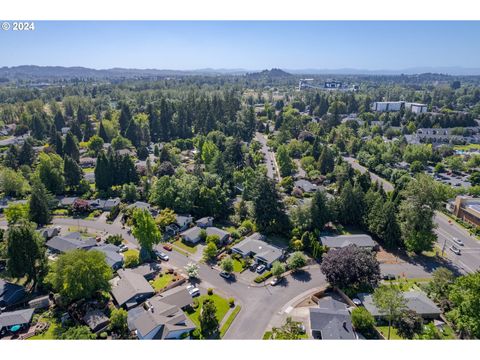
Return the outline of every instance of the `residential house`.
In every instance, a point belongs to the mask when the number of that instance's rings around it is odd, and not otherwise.
[[[310,326],[313,339],[334,340],[353,340],[358,338],[353,328],[350,314],[347,308],[346,304],[331,297],[320,298],[317,307],[310,308]]]
[[[110,322],[109,318],[107,317],[103,311],[96,309],[97,310],[92,310],[86,313],[84,317],[82,319],[86,325],[90,328],[92,332],[97,333],[98,333],[105,330],[108,326]]]
[[[190,306],[191,306],[192,302],[192,297],[186,288],[182,286],[177,286],[159,294],[154,298],[159,298],[163,302],[168,304],[177,306],[181,309],[185,309]]]
[[[135,273],[144,277],[145,279],[150,280],[154,279],[156,275],[160,272],[161,268],[160,264],[154,263],[146,263],[131,269],[122,269],[117,272],[121,276],[126,272],[130,271]]]
[[[315,184],[310,182],[310,181],[302,179],[295,181],[294,184],[295,187],[300,189],[304,192],[310,192],[308,193],[315,192],[318,188],[319,187]]]
[[[118,276],[111,281],[112,285],[112,289],[111,292],[115,301],[119,307],[123,306],[127,309],[131,309],[141,303],[155,294],[154,290],[145,277],[137,273],[130,269],[126,269],[118,272]]]
[[[170,304],[163,301],[161,297],[157,296],[148,300],[140,307],[133,309],[128,312],[128,325],[130,330],[135,332],[138,338],[142,340],[157,339],[179,339],[188,336],[189,333],[195,329],[195,325],[184,313],[179,306]]]
[[[196,221],[195,222],[198,227],[205,229],[208,227],[212,227],[214,218],[212,217],[204,217],[200,219],[199,219]]]
[[[323,246],[330,248],[341,248],[346,247],[350,245],[356,245],[357,247],[369,249],[375,249],[378,247],[378,243],[373,240],[369,235],[365,234],[348,234],[350,235],[327,236],[321,236],[320,240]]]
[[[193,221],[193,217],[189,215],[176,215],[176,218],[174,223],[170,224],[165,227],[164,238],[168,239],[169,238],[176,235],[180,232],[187,230],[192,223]]]
[[[33,299],[28,302],[28,304],[29,308],[40,309],[49,308],[51,303],[50,304],[50,299],[49,295],[43,295],[45,296],[40,296]]]
[[[114,270],[120,269],[123,265],[124,262],[123,255],[120,254],[120,250],[118,246],[111,244],[106,244],[98,246],[89,249],[89,251],[98,251],[104,254],[107,264]]]
[[[25,298],[26,294],[25,289],[23,286],[11,283],[4,280],[0,278],[0,309],[7,308],[16,304]]]
[[[96,163],[96,158],[88,157],[83,157],[79,159],[79,164],[81,168],[90,168],[95,167]]]
[[[56,236],[49,240],[45,244],[50,251],[54,253],[64,253],[76,249],[82,249],[87,250],[97,245],[96,240],[92,238],[83,238],[79,232],[74,232],[63,236]]]
[[[258,233],[254,233],[237,244],[232,248],[232,252],[238,253],[243,257],[253,256],[256,262],[263,264],[267,267],[270,268],[275,261],[279,260],[283,257],[284,253],[282,249],[278,247],[268,243],[264,241],[264,236]]]
[[[60,227],[47,227],[45,228],[39,229],[38,231],[42,237],[46,240],[48,240],[54,237],[54,236],[58,236],[60,232]]]
[[[23,309],[21,310],[0,313],[0,336],[5,335],[9,331],[15,326],[21,327],[17,331],[28,327],[33,317],[34,309]]]
[[[212,235],[218,235],[220,239],[220,243],[227,243],[230,238],[230,234],[225,231],[215,227],[208,227],[204,229],[196,226],[185,231],[180,234],[184,241],[192,244],[196,244],[201,241],[200,235],[202,230],[206,230],[207,236]]]
[[[434,302],[427,297],[423,292],[419,291],[408,291],[402,293],[406,301],[406,307],[409,309],[414,311],[425,319],[434,319],[438,318],[441,314],[441,310],[436,306]],[[358,294],[358,298],[362,301],[363,306],[376,318],[382,318],[386,315],[378,309],[374,303],[372,294],[368,294],[362,293],[363,294]]]
[[[89,204],[92,209],[94,210],[98,210],[109,211],[114,207],[120,204],[120,198],[116,197],[118,198],[111,198],[106,200],[98,199],[93,200],[89,200]]]
[[[75,202],[78,198],[79,197],[64,197],[60,199],[59,204],[58,206],[62,208],[67,208],[72,207]]]

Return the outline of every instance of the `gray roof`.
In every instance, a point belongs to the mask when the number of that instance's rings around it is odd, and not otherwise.
[[[359,247],[367,247],[371,248],[376,246],[377,244],[369,235],[365,234],[354,234],[350,235],[328,236],[322,236],[321,239],[322,245],[326,246],[330,248],[342,248],[353,244]]]
[[[204,217],[195,221],[196,224],[200,226],[206,226],[211,223],[213,222],[214,218],[212,217]]]
[[[183,308],[191,304],[192,304],[192,297],[189,293],[187,289],[182,286],[177,286],[158,295],[154,298],[159,298],[163,302],[172,305],[178,306],[179,308]]]
[[[255,233],[248,237],[242,241],[234,246],[232,250],[245,256],[253,255],[261,260],[265,261],[270,264],[279,259],[283,254],[282,249],[276,246],[269,244],[261,239],[261,235],[259,233]]]
[[[350,313],[348,312],[346,304],[343,303],[330,297],[320,299],[317,308],[310,308],[310,324],[312,332],[320,332],[322,339],[333,340],[349,340],[356,339],[356,335],[353,329],[351,321]]]
[[[65,197],[60,200],[60,205],[65,206],[70,206],[74,204],[75,200],[79,199],[77,198],[79,197]]]
[[[108,317],[100,310],[96,309],[98,310],[94,310],[87,312],[83,318],[83,321],[89,326],[91,330],[95,332],[100,330],[104,328],[108,325],[110,321]]]
[[[80,233],[76,232],[63,236],[55,236],[50,240],[46,242],[46,246],[53,250],[60,252],[65,252],[70,251],[76,249],[88,249],[96,245],[96,240],[92,238],[82,238]]]
[[[107,264],[111,267],[118,266],[122,264],[123,264],[123,257],[119,252],[119,247],[116,246],[112,244],[104,244],[106,245],[97,246],[90,249],[90,251],[97,251],[101,252],[106,255],[105,256]]]
[[[150,204],[145,202],[138,201],[128,206],[128,208],[136,208],[148,210],[150,211],[151,207],[151,205]]]
[[[181,236],[186,237],[192,242],[196,242],[200,241],[200,234],[202,230],[206,231],[207,235],[218,235],[220,238],[220,240],[224,240],[225,238],[229,236],[229,233],[221,229],[214,227],[208,227],[204,229],[201,228],[197,226],[188,229],[181,233]]]
[[[128,322],[130,330],[136,330],[139,337],[144,337],[156,330],[156,333],[152,337],[156,339],[163,339],[167,338],[171,332],[182,330],[187,331],[195,329],[195,325],[193,323],[183,312],[178,306],[167,304],[157,297],[155,297],[147,301],[143,306],[128,312]]]
[[[406,300],[406,304],[407,308],[414,311],[422,316],[438,316],[441,314],[441,310],[436,306],[434,302],[427,297],[423,292],[419,291],[408,291],[403,293],[403,295]],[[358,298],[362,301],[362,303],[367,310],[374,316],[383,316],[384,314],[376,307],[374,303],[372,294],[368,294],[362,293],[363,294],[358,294]]]
[[[159,264],[155,263],[145,263],[134,268],[128,269],[122,269],[117,272],[121,277],[126,272],[132,272],[136,274],[140,275],[144,277],[148,277],[156,273],[161,270],[161,266]]]
[[[192,218],[190,215],[176,215],[176,224],[180,226],[181,227],[183,227],[191,223],[193,219]]]
[[[10,312],[5,312],[0,314],[0,328],[17,325],[28,324],[31,320],[35,309],[23,309],[19,310]]]
[[[14,304],[20,300],[25,296],[25,288],[22,286],[4,281],[3,279],[0,279],[0,307],[5,307]]]
[[[316,191],[318,187],[317,185],[312,183],[309,181],[302,179],[294,182],[294,186],[300,188],[304,191],[308,192],[312,192]]]
[[[117,303],[121,306],[137,296],[142,295],[153,295],[154,291],[149,283],[142,275],[138,274],[130,270],[126,270],[119,273],[120,277],[118,281],[112,288],[111,292]]]

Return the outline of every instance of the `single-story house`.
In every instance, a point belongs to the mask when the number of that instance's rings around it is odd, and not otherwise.
[[[220,243],[226,243],[230,237],[229,233],[221,229],[214,227],[208,227],[204,229],[197,226],[188,229],[180,234],[183,240],[190,243],[195,244],[201,241],[200,235],[202,230],[206,230],[207,236],[212,235],[218,235],[220,239]]]
[[[194,324],[178,306],[166,303],[158,296],[146,301],[142,306],[128,311],[128,325],[130,330],[135,332],[138,338],[142,340],[159,339],[179,339],[187,335],[197,327]]]
[[[28,327],[33,317],[34,309],[24,309],[15,311],[8,312],[4,312],[0,314],[0,335],[4,334],[12,328],[12,327],[17,325],[20,326],[20,329],[24,329]]]
[[[436,319],[441,315],[441,311],[432,300],[429,299],[423,292],[419,291],[407,291],[402,293],[406,301],[406,306],[409,310],[413,310],[425,319]],[[363,306],[376,318],[383,318],[385,314],[380,311],[374,304],[372,294],[361,293],[363,294],[358,294],[358,298],[362,301]]]
[[[124,306],[128,309],[133,308],[155,294],[154,290],[145,277],[129,269],[118,272],[119,277],[112,279],[112,288],[111,292],[118,306]]]
[[[49,295],[43,295],[45,296],[40,296],[33,299],[28,302],[28,304],[29,308],[39,309],[48,308],[50,305],[50,299]]]
[[[39,229],[38,231],[42,236],[45,240],[48,240],[54,237],[54,236],[58,236],[60,232],[60,227],[47,227],[45,228]]]
[[[75,232],[62,236],[55,236],[50,240],[46,242],[46,245],[49,250],[55,253],[64,253],[76,249],[82,249],[87,250],[97,245],[96,240],[92,238],[83,238],[79,232]]]
[[[177,306],[181,309],[184,309],[192,304],[192,297],[186,288],[182,286],[177,286],[159,294],[154,298],[159,298],[163,302],[168,304]]]
[[[90,168],[95,166],[96,162],[96,158],[88,157],[83,157],[79,159],[79,163],[80,167],[85,168]]]
[[[60,199],[59,204],[58,206],[62,208],[67,208],[73,206],[73,205],[78,198],[79,197],[62,197],[64,198]]]
[[[232,248],[232,252],[238,253],[243,257],[253,256],[257,263],[261,263],[265,265],[270,268],[275,261],[280,260],[283,256],[283,250],[276,246],[270,244],[264,241],[264,236],[259,233],[254,233],[237,244]]]
[[[201,228],[203,228],[212,227],[214,218],[212,217],[204,217],[195,221],[196,225]]]
[[[127,271],[133,272],[144,277],[145,279],[150,280],[154,278],[160,272],[161,268],[160,264],[154,263],[145,263],[134,268],[128,269],[122,269],[118,271],[118,273],[121,277],[124,272],[129,272]]]
[[[175,219],[176,226],[177,224],[179,228],[179,232],[186,230],[190,225],[193,221],[193,217],[189,215],[176,215],[176,221]]]
[[[115,206],[119,205],[120,203],[120,198],[116,198],[104,200],[101,199],[89,200],[89,204],[92,209],[95,210],[100,210],[109,211]]]
[[[334,340],[353,340],[358,338],[352,326],[351,317],[346,304],[331,297],[327,297],[319,299],[318,307],[310,308],[310,326],[313,339]]]
[[[26,294],[25,289],[23,286],[11,283],[4,280],[0,278],[0,309],[8,307],[14,305],[24,299]]]
[[[105,256],[107,264],[114,270],[120,269],[123,265],[124,260],[122,255],[119,252],[120,250],[118,246],[111,244],[105,244],[100,246],[93,247],[88,251],[97,251],[101,252],[106,255]]]
[[[90,328],[92,332],[97,333],[102,331],[106,329],[110,322],[109,318],[100,310],[96,309],[97,310],[92,310],[86,313],[82,320],[84,321],[86,325]]]
[[[302,179],[295,181],[294,184],[295,187],[300,189],[305,192],[314,192],[317,190],[318,186],[315,184],[310,182],[310,181]]]
[[[128,206],[129,209],[138,209],[147,210],[153,214],[154,214],[154,212],[150,204],[145,202],[137,201],[136,202]]]
[[[329,248],[341,248],[346,247],[350,245],[355,245],[362,248],[375,249],[378,245],[369,235],[365,234],[353,234],[349,235],[327,236],[321,236],[320,240],[323,246],[327,246]]]

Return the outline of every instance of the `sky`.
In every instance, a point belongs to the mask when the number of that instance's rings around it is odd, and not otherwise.
[[[240,68],[250,70],[258,70],[275,67],[285,69],[333,69],[350,68],[370,70],[396,70],[417,67],[451,67],[480,68],[480,22],[441,22],[423,21],[419,22],[363,21],[283,21],[211,21],[197,22],[189,21],[35,21],[35,31],[24,32],[0,30],[0,66],[34,65],[79,66],[101,69],[118,67],[187,70],[210,68]]]

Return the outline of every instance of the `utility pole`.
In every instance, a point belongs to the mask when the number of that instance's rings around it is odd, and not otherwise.
[[[444,255],[446,244],[446,239],[445,239],[442,249],[442,258]]]

